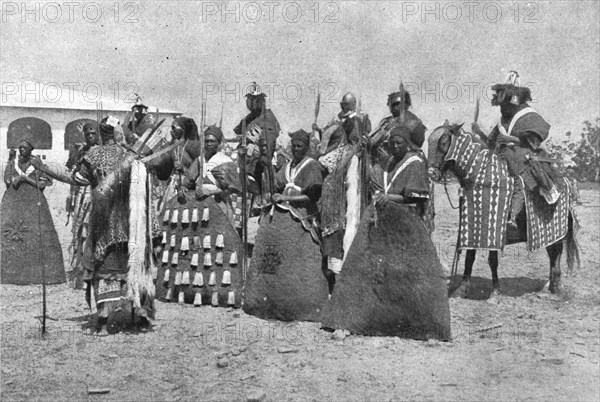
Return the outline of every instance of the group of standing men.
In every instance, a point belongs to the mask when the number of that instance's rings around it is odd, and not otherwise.
[[[249,210],[283,206],[292,213],[302,207],[308,215],[296,216],[319,243],[325,275],[331,292],[357,230],[361,215],[369,203],[384,206],[389,203],[403,204],[420,218],[429,232],[433,230],[432,186],[428,176],[427,161],[422,150],[426,128],[420,119],[408,110],[411,106],[410,94],[401,87],[399,91],[389,95],[387,104],[391,113],[373,131],[367,115],[357,110],[357,98],[351,93],[345,94],[340,103],[341,111],[323,129],[313,124],[312,133],[301,130],[291,133],[291,154],[275,147],[281,128],[273,112],[265,107],[266,96],[255,89],[246,96],[249,113],[233,131],[241,139],[237,151],[229,155],[223,154],[224,137],[220,127],[197,127],[192,118],[176,118],[171,127],[171,142],[165,150],[150,150],[139,144],[143,131],[136,132],[136,123],[129,127],[129,146],[115,141],[115,129],[120,126],[116,118],[106,116],[98,126],[89,123],[83,127],[85,144],[76,149],[67,171],[45,164],[37,157],[30,158],[29,164],[47,176],[71,184],[78,192],[73,228],[74,269],[88,285],[88,302],[94,297],[98,308],[99,328],[133,314],[138,325],[145,328],[154,312],[155,283],[164,282],[168,301],[179,288],[179,302],[187,301],[188,297],[181,287],[188,285],[190,289],[203,287],[205,279],[200,273],[197,251],[204,250],[204,268],[223,264],[224,243],[230,242],[224,229],[201,241],[188,226],[189,222],[208,222],[208,215],[222,214],[235,230],[239,228],[240,203],[247,202],[242,189],[254,196]],[[170,183],[158,210],[151,200],[152,174]],[[240,292],[229,291],[223,300],[216,291],[207,297],[213,305],[239,305]],[[234,284],[229,267],[218,271],[224,286]],[[144,106],[137,103],[134,107],[136,122],[144,120]],[[193,303],[199,306],[207,295],[196,290]],[[187,198],[204,203],[185,207],[186,191],[192,191]],[[213,269],[205,280],[214,286],[217,279]],[[237,254],[231,252],[230,266],[237,264]],[[303,170],[312,172],[301,179]],[[214,204],[206,204],[206,199],[215,200]],[[133,299],[133,310],[126,307]]]

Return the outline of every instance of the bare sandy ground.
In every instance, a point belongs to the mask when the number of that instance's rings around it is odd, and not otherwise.
[[[491,277],[485,255],[478,255],[474,269],[474,287],[468,299],[451,299],[453,341],[445,343],[356,336],[334,337],[313,323],[287,323],[264,321],[235,310],[158,303],[157,319],[152,332],[140,334],[130,333],[104,337],[85,336],[81,329],[89,314],[82,292],[73,290],[66,285],[50,286],[48,293],[48,337],[41,338],[38,318],[41,313],[41,286],[1,286],[1,400],[8,400],[288,400],[491,400],[600,400],[599,343],[600,279],[599,275],[600,193],[597,188],[582,191],[583,204],[576,208],[582,227],[578,237],[582,248],[582,268],[565,280],[566,290],[561,297],[539,292],[547,279],[549,266],[545,250],[528,253],[523,245],[510,246],[504,251],[499,271],[503,294],[495,305],[486,303],[484,299],[491,290]],[[456,237],[457,212],[450,208],[442,188],[438,188],[436,202],[437,215],[434,239],[443,263],[450,266]],[[65,186],[57,185],[47,193],[66,258],[69,233],[63,208]],[[99,395],[90,392],[107,392]]]

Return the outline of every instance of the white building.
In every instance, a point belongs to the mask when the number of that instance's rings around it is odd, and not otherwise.
[[[133,103],[107,97],[97,96],[97,92],[89,91],[79,91],[67,87],[49,84],[42,84],[34,82],[26,82],[12,83],[2,82],[0,97],[0,161],[4,162],[8,159],[7,136],[8,128],[11,122],[24,117],[35,117],[43,120],[50,125],[52,134],[51,143],[51,149],[36,149],[33,154],[40,155],[45,159],[58,162],[67,161],[68,151],[65,147],[65,128],[67,124],[75,120],[86,118],[96,120],[98,116],[97,108],[101,105],[101,117],[111,115],[117,117],[123,123],[127,119]],[[158,108],[159,118],[171,119],[183,113],[179,111]],[[148,106],[149,113],[157,113],[157,106]]]

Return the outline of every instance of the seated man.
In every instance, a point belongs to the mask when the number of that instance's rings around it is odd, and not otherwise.
[[[491,102],[493,106],[500,106],[501,118],[499,122],[488,137],[484,135],[477,125],[473,124],[473,131],[485,140],[489,148],[506,160],[509,174],[516,178],[511,204],[511,211],[508,225],[517,228],[516,219],[525,202],[524,187],[532,191],[539,187],[539,191],[550,205],[558,201],[559,193],[552,178],[556,174],[550,164],[550,160],[541,146],[542,142],[548,138],[550,126],[535,110],[528,105],[527,101],[531,101],[531,94],[528,88],[519,86],[518,72],[511,71],[505,84],[497,84],[492,87],[495,93]]]
[[[401,87],[400,91],[389,94],[387,102],[391,115],[383,119],[375,130],[369,136],[372,152],[371,157],[374,163],[383,161],[389,154],[389,133],[395,127],[405,127],[410,133],[410,139],[413,148],[421,148],[424,142],[426,128],[422,122],[415,114],[408,110],[412,104],[410,94]]]

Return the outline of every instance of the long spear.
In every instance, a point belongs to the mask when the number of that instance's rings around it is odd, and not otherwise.
[[[360,161],[360,179],[359,187],[361,204],[360,205],[360,216],[367,206],[369,183],[368,185],[369,175],[369,167],[370,163],[368,142],[361,150]],[[362,122],[362,126],[359,133],[361,143],[364,136],[370,134],[365,132],[367,117],[362,115],[362,107],[361,96],[359,95],[357,107],[357,115]]]
[[[458,267],[460,259],[461,252],[460,248],[460,236],[461,232],[460,228],[462,217],[462,211],[464,203],[464,194],[461,186],[458,193],[459,197],[459,226],[457,232],[457,238],[453,260],[451,270],[451,279],[458,274]]]
[[[36,168],[36,184],[38,203],[37,201],[38,212],[39,246],[38,244],[39,250],[38,255],[40,265],[41,263],[42,273],[42,329],[41,331],[45,336],[46,332],[46,312],[47,308],[46,275],[46,265],[43,259],[43,245],[42,227],[41,210],[41,191],[39,185],[39,172]]]
[[[272,165],[273,151],[271,144],[271,140],[269,137],[267,129],[267,123],[266,100],[263,100],[262,108],[263,120],[263,130],[265,137],[266,142],[267,140],[267,173],[268,177],[269,193],[271,197],[274,192],[274,174]]]
[[[223,122],[224,105],[224,102],[222,105],[220,118],[219,122],[219,126],[217,127],[222,128]]]
[[[313,130],[312,133],[311,143],[310,145],[311,153],[318,154],[319,145],[321,141],[321,137],[317,130]],[[321,102],[320,97],[320,89],[317,94],[317,97],[314,112],[314,125],[317,125],[318,118],[320,110],[320,106]],[[311,155],[314,156],[316,155]]]
[[[97,101],[96,104],[96,114],[97,126],[98,134],[100,131],[101,113],[102,106],[100,101]],[[102,136],[100,135],[98,135],[98,141],[100,145],[104,145],[102,143]]]
[[[320,106],[321,102],[320,98],[320,91],[319,89],[317,96],[317,98],[315,106],[314,114],[315,116],[314,121],[315,125],[317,122],[320,110]]]
[[[401,80],[399,87],[400,95],[400,103],[401,103],[400,108],[400,112],[399,119],[401,127],[404,123],[405,119],[405,90],[403,84]]]
[[[206,102],[202,102],[201,112],[200,131],[199,135],[200,143],[200,156],[198,160],[199,162],[199,171],[200,173],[196,184],[199,189],[201,189],[203,183],[204,167],[204,157],[205,159],[204,153],[205,149],[204,138],[204,115],[206,106]]]
[[[245,282],[247,273],[247,185],[246,162],[246,147],[247,143],[246,134],[246,120],[245,117],[242,121],[242,130],[241,147],[243,151],[239,154],[240,171],[242,190],[242,204],[241,208],[242,214],[242,272],[244,282]]]

